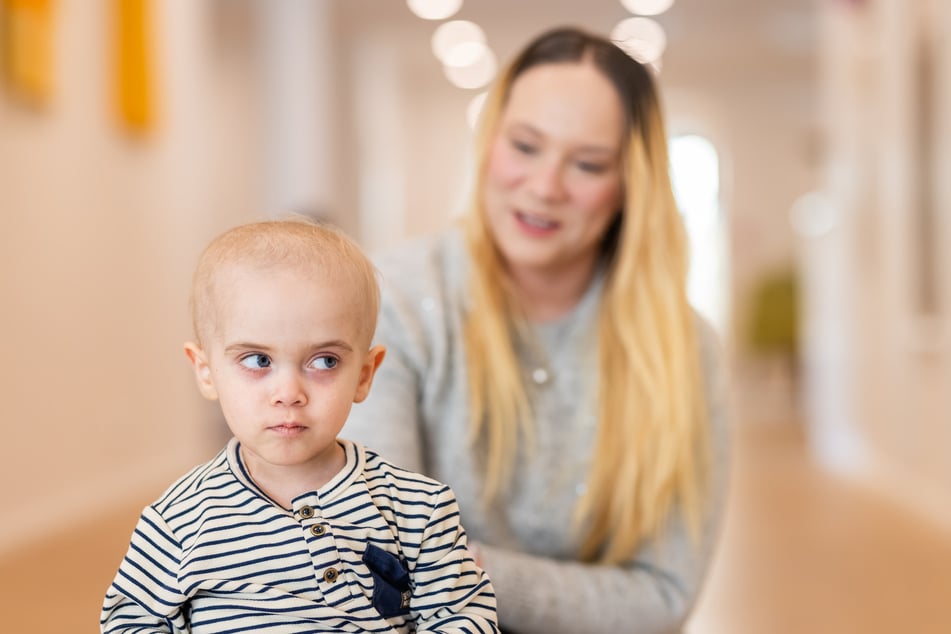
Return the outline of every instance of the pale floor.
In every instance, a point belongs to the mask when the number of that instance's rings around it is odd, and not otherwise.
[[[695,634],[951,634],[951,531],[913,514],[893,500],[881,498],[866,487],[834,477],[816,468],[807,458],[800,426],[785,424],[749,424],[738,429],[732,492],[721,544],[704,593],[687,632]]]
[[[900,508],[853,485],[820,472],[806,458],[797,425],[762,423],[742,425],[736,432],[734,485],[722,542],[706,591],[689,627],[690,634],[951,634],[951,535],[911,517]],[[139,508],[120,508],[94,525],[75,526],[58,541],[41,544],[0,561],[0,631],[33,634],[79,634],[96,632],[100,600],[122,556]]]

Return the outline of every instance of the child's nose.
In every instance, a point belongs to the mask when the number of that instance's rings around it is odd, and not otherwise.
[[[296,371],[287,371],[277,375],[275,385],[272,393],[271,400],[271,405],[296,406],[301,406],[307,404],[307,399],[301,378]]]

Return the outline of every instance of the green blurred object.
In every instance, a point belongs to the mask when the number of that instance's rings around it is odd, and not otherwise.
[[[778,354],[795,357],[798,349],[799,329],[798,285],[795,274],[791,269],[784,269],[763,278],[753,292],[748,342],[753,352],[759,354]]]

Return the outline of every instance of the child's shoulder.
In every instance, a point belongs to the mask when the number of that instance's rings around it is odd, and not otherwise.
[[[372,449],[364,447],[365,463],[364,469],[366,478],[371,490],[389,489],[397,499],[403,501],[421,501],[425,499],[432,499],[454,497],[450,488],[447,484],[417,472],[405,469],[387,460]]]
[[[222,477],[228,477],[229,470],[227,456],[227,448],[220,451],[212,460],[196,466],[173,482],[151,506],[161,514],[165,514],[169,509],[183,503],[187,503],[197,496],[204,495],[209,489],[217,486]]]

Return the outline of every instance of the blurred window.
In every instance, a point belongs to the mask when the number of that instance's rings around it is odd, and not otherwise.
[[[690,270],[688,280],[688,296],[693,306],[711,322],[722,335],[727,322],[728,272],[726,233],[720,201],[720,164],[717,150],[706,137],[693,134],[673,136],[670,141],[671,177],[675,196],[686,225],[690,248]]]

